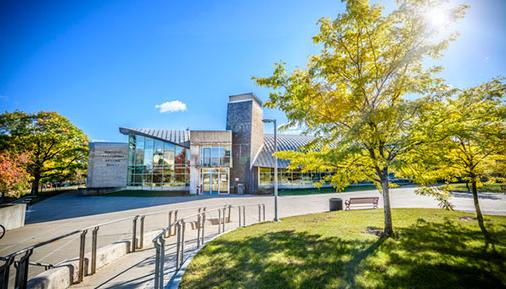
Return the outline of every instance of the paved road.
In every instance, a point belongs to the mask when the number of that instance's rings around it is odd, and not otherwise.
[[[81,196],[76,193],[70,193],[57,196],[33,205],[27,215],[27,225],[19,229],[8,231],[6,235],[0,242],[0,255],[5,255],[28,246],[74,230],[120,218],[163,210],[163,214],[146,217],[146,231],[154,230],[165,226],[166,220],[166,211],[176,208],[180,210],[180,216],[195,213],[195,208],[202,206],[212,207],[227,204],[248,204],[265,203],[267,207],[267,219],[272,218],[273,205],[271,196],[238,196],[234,195],[218,197],[118,197],[96,196]],[[280,217],[327,211],[329,197],[336,197],[348,198],[358,196],[381,196],[378,191],[367,191],[346,193],[280,197]],[[45,262],[54,264],[66,259],[73,258],[78,255],[78,235],[36,249],[31,260]],[[431,208],[437,207],[437,202],[429,197],[419,196],[414,193],[414,188],[400,188],[391,190],[391,203],[394,208],[408,207]],[[132,224],[129,220],[100,228],[99,237],[99,247],[117,240],[130,238]],[[480,197],[483,213],[490,214],[506,215],[506,194],[483,193]],[[473,212],[474,208],[471,195],[460,193],[454,195],[451,201],[460,210]],[[253,222],[257,213],[256,209],[252,208],[247,217]],[[31,266],[31,275],[42,270]],[[106,281],[102,287],[110,287]],[[152,253],[146,253],[148,259]]]

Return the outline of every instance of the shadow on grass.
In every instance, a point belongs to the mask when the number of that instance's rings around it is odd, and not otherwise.
[[[417,223],[407,228],[399,229],[397,238],[384,238],[357,240],[346,240],[338,236],[324,238],[319,235],[289,230],[273,232],[236,241],[231,241],[224,238],[217,239],[200,252],[187,271],[181,288],[504,288],[506,284],[505,243],[499,244],[498,252],[484,252],[481,232],[455,221],[448,221],[441,223],[432,223],[419,219]],[[496,226],[497,239],[506,240],[506,227]]]

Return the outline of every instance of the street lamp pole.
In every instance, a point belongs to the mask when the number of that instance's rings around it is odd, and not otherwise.
[[[274,171],[274,221],[278,222],[279,221],[278,212],[278,160],[276,155],[277,151],[277,124],[276,119],[264,119],[263,122],[266,123],[273,123],[274,125],[274,156],[275,160]]]

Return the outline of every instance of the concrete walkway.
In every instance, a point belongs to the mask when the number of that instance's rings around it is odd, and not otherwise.
[[[218,197],[128,197],[84,196],[73,193],[53,197],[32,206],[27,214],[27,225],[19,229],[8,231],[6,235],[0,242],[0,255],[5,255],[23,248],[74,230],[124,217],[151,212],[179,209],[182,216],[195,212],[195,208],[203,206],[212,207],[227,204],[247,204],[266,203],[266,219],[273,219],[273,205],[271,196],[240,196],[234,195]],[[130,284],[128,288],[143,287],[151,277],[150,271],[143,271],[139,267],[152,268],[152,250],[146,250],[135,257],[127,255],[125,259],[99,271],[80,286],[107,288]],[[346,198],[360,196],[381,196],[378,192],[373,190],[358,192],[280,197],[280,217],[328,211],[328,199],[332,197]],[[30,260],[54,264],[78,256],[79,240],[78,235],[36,249]],[[433,198],[416,195],[413,188],[401,188],[391,190],[391,200],[393,208],[436,208],[438,203]],[[128,239],[131,235],[132,221],[126,221],[101,229],[99,235],[99,247],[121,239]],[[485,214],[506,215],[506,194],[485,193],[480,195],[480,203]],[[474,212],[472,196],[462,193],[457,193],[451,199],[457,210]],[[162,214],[146,218],[146,231],[155,230],[166,225],[166,216]],[[144,272],[145,278],[129,281],[122,277],[111,278],[121,272],[125,272],[117,276],[133,276],[129,270],[140,270],[139,277]],[[30,270],[31,277],[43,270],[32,266]],[[248,218],[256,219],[257,212],[253,211],[248,214]],[[146,261],[140,262],[143,257]],[[126,258],[132,258],[129,262]]]

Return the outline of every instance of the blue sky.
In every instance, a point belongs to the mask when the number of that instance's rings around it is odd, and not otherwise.
[[[316,52],[310,38],[317,30],[316,21],[323,16],[334,16],[344,8],[340,1],[328,0],[183,1],[158,0],[146,1],[113,0],[61,1],[12,1],[0,0],[0,111],[56,111],[64,115],[86,132],[92,140],[125,141],[125,137],[118,133],[119,126],[136,127],[182,129],[225,129],[227,95],[253,91],[261,99],[266,100],[268,91],[255,85],[251,76],[268,76],[272,71],[273,63],[283,60],[292,66],[303,66],[309,55]],[[439,63],[447,67],[442,75],[451,84],[458,87],[468,87],[501,75],[506,77],[506,1],[498,0],[466,1],[472,6],[466,17],[458,26],[461,36],[450,47]],[[160,109],[170,110],[174,105],[154,106],[177,100],[176,106],[185,111],[159,113]],[[282,112],[267,110],[264,116],[278,118],[282,123],[284,119]],[[379,1],[391,9],[393,1]]]

